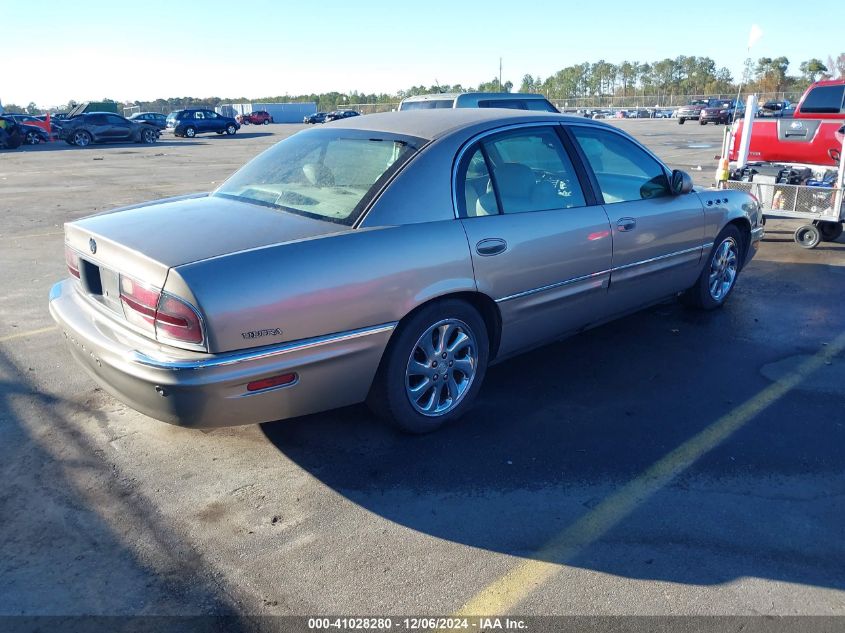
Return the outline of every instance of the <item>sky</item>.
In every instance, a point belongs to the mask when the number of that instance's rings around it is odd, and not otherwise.
[[[795,0],[769,0],[763,3],[702,4],[713,9],[700,11],[688,2],[679,11],[673,2],[517,2],[513,0],[394,2],[355,0],[272,0],[180,2],[176,0],[23,2],[1,0],[3,23],[0,35],[0,102],[45,107],[105,98],[126,101],[173,97],[262,97],[327,92],[395,92],[413,85],[458,84],[473,86],[497,76],[501,56],[504,80],[519,85],[524,74],[545,77],[568,65],[588,61],[650,61],[681,55],[708,56],[740,77],[751,25],[757,23],[764,33],[749,53],[752,58],[785,56],[791,61],[790,72],[798,75],[799,62],[844,52],[840,2],[812,2],[814,16],[831,15],[829,20],[802,18]]]

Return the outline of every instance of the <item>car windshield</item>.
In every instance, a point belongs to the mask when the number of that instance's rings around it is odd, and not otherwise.
[[[421,140],[410,137],[398,137],[358,130],[326,130],[302,132],[282,141],[257,157],[238,171],[215,191],[214,195],[266,206],[300,215],[352,226],[368,202],[384,184],[419,148]]]

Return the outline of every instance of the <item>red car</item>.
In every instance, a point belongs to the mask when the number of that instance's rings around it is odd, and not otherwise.
[[[267,111],[259,110],[247,114],[237,115],[236,120],[243,125],[249,124],[260,125],[266,125],[273,122],[273,118]]]

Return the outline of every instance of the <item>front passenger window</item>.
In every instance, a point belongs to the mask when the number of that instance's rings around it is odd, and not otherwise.
[[[606,204],[656,198],[671,195],[668,178],[662,166],[651,156],[637,145],[620,134],[597,128],[590,128],[583,126],[571,126],[571,130],[584,153],[596,177]]]

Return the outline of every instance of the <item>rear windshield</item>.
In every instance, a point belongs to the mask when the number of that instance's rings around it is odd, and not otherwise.
[[[282,211],[347,225],[352,225],[372,198],[395,172],[415,153],[422,143],[419,138],[390,136],[359,130],[335,130],[325,129],[301,132],[282,141],[257,157],[234,174],[213,195],[271,207]]]
[[[483,108],[501,108],[553,112],[557,112],[553,105],[544,99],[487,99],[478,101],[478,107]]]
[[[416,101],[409,101],[401,103],[399,109],[400,111],[428,109],[435,109],[452,108],[454,104],[454,98],[450,98],[448,99],[435,99]]]

